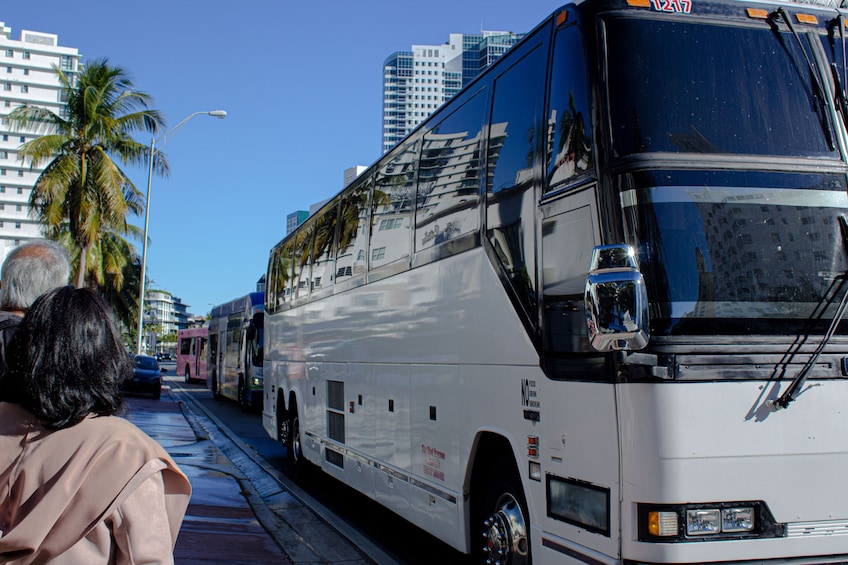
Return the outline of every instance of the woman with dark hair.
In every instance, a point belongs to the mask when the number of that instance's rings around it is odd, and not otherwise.
[[[47,292],[31,306],[12,340],[8,371],[0,386],[0,563],[173,563],[173,549],[190,495],[190,483],[163,448],[131,423],[114,415],[122,404],[121,384],[132,371],[128,354],[122,346],[109,308],[95,292],[66,286]]]

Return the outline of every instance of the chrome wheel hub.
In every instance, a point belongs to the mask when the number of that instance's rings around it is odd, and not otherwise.
[[[484,530],[483,535],[485,544],[483,549],[487,565],[526,565],[529,561],[529,542],[527,538],[527,526],[519,504],[511,494],[504,494],[499,501],[494,514],[484,521]]]

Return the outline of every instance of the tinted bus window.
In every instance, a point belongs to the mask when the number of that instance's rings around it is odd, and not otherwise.
[[[310,221],[308,225],[301,226],[296,233],[294,240],[294,253],[292,299],[301,298],[308,296],[309,290],[309,281],[311,269],[310,263],[315,224],[314,221]]]
[[[487,200],[487,236],[518,300],[524,309],[528,320],[535,320],[535,231],[536,201],[533,188],[533,162],[539,133],[538,129],[544,85],[544,50],[536,48],[495,80],[488,153],[489,161]]]
[[[315,219],[315,232],[312,267],[310,290],[314,291],[332,286],[334,275],[334,244],[336,233],[338,206],[335,202],[333,205],[321,212]]]
[[[291,268],[290,253],[287,257],[283,246],[277,246],[274,250],[269,261],[269,265],[267,281],[266,305],[269,309],[273,309],[286,302],[287,289],[289,284]]]
[[[292,294],[292,274],[294,270],[294,238],[287,240],[283,245],[280,255],[281,270],[284,274],[283,279],[283,285],[281,293],[283,303],[287,303],[291,300]]]
[[[375,178],[375,184],[372,200],[372,212],[369,268],[373,269],[408,257],[410,244],[409,232],[410,228],[415,194],[414,169],[418,145],[415,141],[400,147],[396,147],[384,162],[380,165]]]
[[[552,65],[550,105],[548,116],[547,171],[548,177],[547,190],[553,189],[564,182],[592,170],[594,163],[590,122],[590,118],[581,31],[577,25],[572,25],[557,32]]]
[[[364,275],[366,266],[366,254],[368,247],[369,184],[365,178],[360,183],[342,197],[339,219],[338,253],[336,261],[336,283],[346,281],[357,275]]]
[[[828,127],[821,117],[823,109],[815,94],[808,65],[797,41],[787,32],[777,32],[767,27],[751,28],[676,21],[623,19],[609,19],[605,24],[608,59],[607,81],[614,150],[616,157],[645,152],[745,154],[810,157],[836,157],[836,151],[828,143]]]
[[[481,185],[481,141],[486,97],[479,92],[476,95],[424,135],[419,172],[416,218],[416,252],[479,230],[479,214],[477,210]]]

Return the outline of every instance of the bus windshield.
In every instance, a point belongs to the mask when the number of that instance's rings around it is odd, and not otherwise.
[[[691,20],[612,17],[605,20],[608,90],[614,159],[632,155],[667,157],[686,154],[689,171],[661,165],[619,176],[620,200],[625,213],[626,237],[637,248],[651,304],[652,335],[778,334],[822,331],[835,307],[845,289],[839,287],[847,258],[837,216],[848,213],[844,172],[771,172],[768,167],[741,167],[737,171],[726,170],[736,164],[764,158],[810,170],[809,159],[830,162],[832,171],[839,171],[835,120],[814,79],[814,45],[808,35],[793,36],[780,21],[771,28],[763,21],[752,21],[751,26],[706,24]]]
[[[650,299],[655,308],[652,314],[652,331],[655,335],[732,333],[781,334],[821,330],[827,319],[810,325],[812,316],[832,313],[834,293],[841,292],[838,278],[846,269],[846,252],[837,216],[847,214],[845,175],[737,172],[696,173],[676,171],[658,171],[629,175],[632,188],[622,193],[626,220],[637,245]]]
[[[824,103],[812,81],[809,64],[797,40],[788,32],[775,32],[763,22],[759,28],[697,23],[693,21],[621,18],[606,19],[607,77],[614,157],[650,152],[747,155],[793,157],[838,158]]]

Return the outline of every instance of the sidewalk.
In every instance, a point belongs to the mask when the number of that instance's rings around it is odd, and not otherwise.
[[[125,417],[161,444],[171,455],[192,483],[193,493],[175,548],[175,563],[197,565],[218,563],[237,564],[291,564],[292,562],[271,534],[261,525],[246,498],[252,487],[240,471],[201,430],[193,428],[171,391],[164,387],[161,400],[127,397]]]

